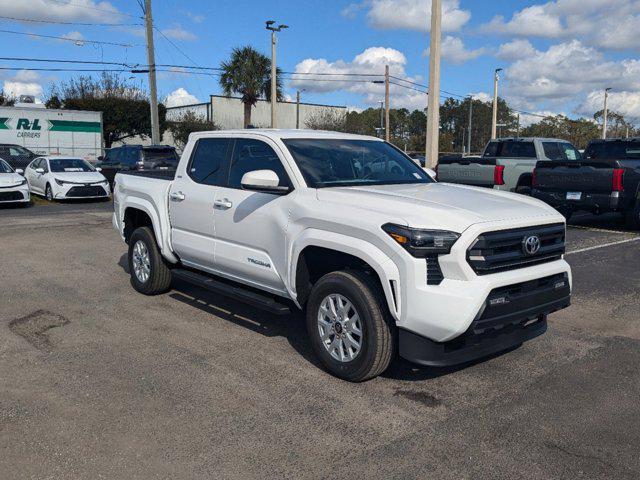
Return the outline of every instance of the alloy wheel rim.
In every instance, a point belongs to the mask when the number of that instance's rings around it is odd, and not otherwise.
[[[352,362],[362,350],[363,340],[363,334],[362,323],[359,314],[351,302],[341,294],[330,294],[323,299],[318,310],[317,320],[318,332],[322,344],[332,358],[342,363]]]
[[[134,273],[136,277],[141,283],[145,283],[149,279],[151,270],[149,252],[146,245],[143,241],[137,241],[134,247],[132,260]]]

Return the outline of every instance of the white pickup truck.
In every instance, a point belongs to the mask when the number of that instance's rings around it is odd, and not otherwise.
[[[147,296],[166,292],[173,276],[277,313],[289,313],[291,308],[305,309],[310,344],[329,372],[348,381],[363,381],[383,373],[396,353],[420,365],[438,366],[459,364],[517,346],[547,331],[547,315],[570,305],[571,277],[569,265],[564,261],[565,219],[552,208],[534,199],[510,193],[458,185],[438,184],[400,150],[378,139],[337,133],[296,130],[238,130],[192,134],[175,173],[117,174],[114,191],[114,224],[129,247],[129,264],[133,288]]]

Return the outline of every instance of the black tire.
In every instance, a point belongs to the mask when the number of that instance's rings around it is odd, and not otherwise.
[[[158,248],[153,231],[148,227],[140,227],[135,230],[132,235],[129,242],[128,262],[132,285],[136,291],[145,295],[155,295],[163,293],[169,290],[171,282],[171,271],[162,257]],[[148,253],[150,273],[148,277],[144,282],[139,279],[135,273],[133,260],[135,247],[139,242],[143,243]]]
[[[515,192],[516,193],[528,196],[531,196],[532,190],[532,181],[531,177],[525,177],[521,179],[520,179],[516,187]]]
[[[625,214],[625,223],[627,228],[633,230],[640,230],[640,198],[635,203]]]
[[[326,274],[316,283],[311,292],[307,306],[306,320],[309,337],[314,351],[326,369],[335,376],[351,382],[362,382],[382,374],[388,367],[394,355],[396,330],[388,313],[384,294],[377,279],[361,271],[339,271]],[[362,335],[361,349],[352,361],[342,362],[333,358],[321,340],[318,325],[318,315],[321,304],[326,297],[332,294],[339,294],[348,299],[356,309],[361,320]]]
[[[53,202],[54,200],[52,190],[50,184],[47,183],[46,187],[45,188],[45,199],[49,202]]]

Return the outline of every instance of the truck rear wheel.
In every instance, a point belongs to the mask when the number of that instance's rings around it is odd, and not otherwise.
[[[384,300],[384,294],[375,279],[363,272],[357,271],[340,271],[326,274],[314,285],[309,298],[306,317],[308,334],[314,351],[328,371],[335,376],[353,382],[361,382],[378,376],[387,369],[391,361],[395,346],[395,328],[390,319]]]
[[[171,283],[171,272],[161,255],[152,230],[148,227],[139,227],[132,234],[129,243],[128,259],[132,285],[136,291],[146,295],[156,295],[168,291]]]
[[[625,213],[625,221],[627,228],[634,230],[640,230],[640,200],[636,200],[635,204]]]

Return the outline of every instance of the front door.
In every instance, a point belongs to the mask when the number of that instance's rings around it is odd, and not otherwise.
[[[285,292],[284,279],[286,260],[285,230],[288,220],[288,209],[282,205],[288,201],[286,196],[242,190],[241,179],[246,172],[257,170],[272,170],[280,177],[280,185],[291,187],[290,179],[280,159],[272,146],[260,140],[245,138],[237,138],[232,152],[228,184],[216,190],[215,205],[216,210],[215,217],[216,243],[215,264],[217,269],[222,275],[275,292]]]
[[[228,170],[227,153],[231,141],[226,138],[204,138],[197,141],[193,148],[191,157],[185,171],[179,170],[169,192],[169,205],[172,247],[186,265],[209,270],[214,270],[214,216],[217,212],[214,208],[216,191],[226,180]]]

